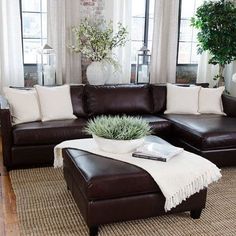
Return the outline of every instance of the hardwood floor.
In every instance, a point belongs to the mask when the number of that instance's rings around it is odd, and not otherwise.
[[[14,193],[11,185],[10,178],[7,171],[6,170],[3,166],[2,149],[2,148],[1,144],[0,145],[0,175],[1,173],[0,180],[0,236],[16,236],[20,235],[19,232],[18,220],[16,210],[16,202]],[[1,143],[1,139],[0,138],[0,144]]]

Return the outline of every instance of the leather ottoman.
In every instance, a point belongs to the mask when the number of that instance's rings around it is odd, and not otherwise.
[[[165,199],[162,193],[156,183],[146,171],[140,168],[130,164],[82,151],[75,149],[63,149],[63,153],[64,165],[63,170],[68,189],[71,191],[74,199],[77,204],[90,231],[91,236],[97,235],[99,225],[120,221],[132,220],[136,219],[152,217],[167,214],[164,210]],[[193,195],[168,213],[189,211],[192,218],[196,219],[200,217],[202,210],[205,206],[207,190],[205,189]]]

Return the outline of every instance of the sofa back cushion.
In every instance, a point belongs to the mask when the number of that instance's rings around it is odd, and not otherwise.
[[[164,85],[159,84],[161,85],[151,85],[152,94],[153,102],[153,107],[154,105],[153,112],[154,114],[158,114],[163,113],[166,109],[166,102],[167,90],[166,85],[162,84]]]
[[[73,112],[75,116],[80,117],[87,117],[87,113],[84,106],[85,104],[85,86],[83,85],[71,85],[70,88],[72,104],[73,108]]]
[[[88,111],[90,116],[103,114],[106,115],[125,114],[129,115],[142,114],[147,114],[152,113],[153,109],[152,97],[149,85],[130,85],[96,86],[86,85],[86,93],[87,105]]]
[[[232,117],[236,117],[236,97],[231,96],[224,94],[222,96],[223,108],[224,112],[228,115],[226,116]]]

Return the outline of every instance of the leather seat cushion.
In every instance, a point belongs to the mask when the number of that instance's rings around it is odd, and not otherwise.
[[[161,192],[159,188],[151,176],[144,170],[140,168],[130,164],[86,152],[73,149],[64,149],[63,152],[64,164],[64,168],[71,173],[76,183],[76,187],[78,187],[84,196],[89,200],[96,200],[109,199],[128,196],[143,194],[148,193]]]
[[[46,144],[57,144],[63,141],[73,139],[91,137],[84,132],[85,125],[86,127],[87,120],[83,118],[79,118],[77,119],[52,121],[42,122],[34,122],[21,124],[13,126],[13,141],[15,145],[25,145]]]
[[[227,117],[218,115],[163,115],[164,118],[168,119],[173,123],[174,137],[175,137],[199,149],[204,150],[209,150],[231,148],[236,148],[236,118]]]
[[[142,115],[141,117],[148,122],[151,127],[152,133],[153,135],[162,136],[167,136],[171,131],[171,122],[168,120],[157,116],[149,115]]]

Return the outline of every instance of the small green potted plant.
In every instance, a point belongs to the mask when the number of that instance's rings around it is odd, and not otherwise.
[[[205,1],[197,10],[195,16],[191,20],[191,25],[195,28],[199,30],[197,37],[198,41],[198,53],[202,53],[204,51],[208,51],[212,56],[208,64],[219,65],[219,72],[217,76],[212,79],[217,80],[219,85],[223,85],[224,79],[223,73],[224,73],[225,66],[235,60],[236,60],[236,7],[232,1],[222,0],[214,1]]]
[[[81,55],[91,61],[91,63],[87,69],[87,78],[89,83],[94,85],[99,84],[104,84],[107,78],[106,73],[109,64],[117,70],[120,66],[112,52],[112,49],[118,47],[122,47],[126,44],[127,40],[128,33],[127,28],[120,23],[118,23],[118,28],[117,32],[114,32],[113,27],[113,21],[108,22],[104,20],[102,20],[95,22],[92,20],[84,19],[78,27],[73,27],[72,31],[74,32],[76,40],[76,44],[69,47],[75,52],[83,54]]]
[[[113,116],[115,117],[107,116],[100,116],[89,121],[86,128],[86,132],[92,135],[100,149],[106,152],[113,153],[128,153],[134,151],[135,149],[143,144],[145,136],[149,135],[151,133],[149,124],[141,118],[126,116]]]

